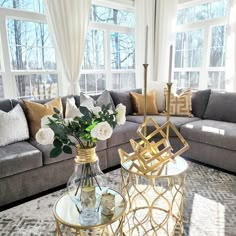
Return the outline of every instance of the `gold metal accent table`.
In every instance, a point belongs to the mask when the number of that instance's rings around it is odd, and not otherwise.
[[[79,221],[79,217],[80,215],[75,205],[72,201],[67,193],[61,196],[57,201],[54,206],[53,211],[56,222],[56,236],[64,235],[69,236],[69,235],[84,236],[106,236],[115,235],[119,236],[123,235],[123,226],[124,216],[126,208],[126,202],[123,196],[114,190],[110,189],[109,188],[108,193],[112,193],[115,197],[115,204],[114,215],[109,217],[101,214],[99,222],[95,225],[89,226],[81,225]]]
[[[127,208],[124,226],[124,231],[127,236],[136,236],[163,235],[167,236],[174,235],[183,235],[183,201],[184,189],[185,173],[188,167],[187,162],[182,158],[178,156],[172,161],[167,163],[160,174],[153,172],[145,175],[137,171],[130,171],[129,168],[131,161],[122,164],[121,172],[122,178],[122,192],[127,201]]]

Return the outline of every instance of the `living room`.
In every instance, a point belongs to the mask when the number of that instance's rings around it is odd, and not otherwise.
[[[141,235],[236,235],[236,34],[236,0],[60,0],[0,0],[0,235]]]

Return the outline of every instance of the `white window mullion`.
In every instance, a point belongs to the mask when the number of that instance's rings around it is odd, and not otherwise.
[[[110,32],[111,34],[110,30],[106,30],[105,33],[105,61],[106,77],[106,87],[109,91],[110,90],[113,88],[113,82],[111,70],[111,56],[110,39]]]
[[[210,33],[210,27],[208,26],[206,26],[204,30],[204,40],[203,55],[203,59],[202,66],[200,72],[200,77],[199,88],[202,89],[207,88],[208,82],[208,66],[209,62],[210,48],[210,42],[211,38]]]
[[[17,96],[17,90],[15,80],[15,78],[11,72],[11,64],[10,53],[8,48],[8,44],[7,33],[5,17],[0,17],[0,24],[1,34],[2,50],[3,60],[2,65],[4,68],[5,74],[4,72],[3,81],[4,95],[7,99],[7,97],[16,98]]]

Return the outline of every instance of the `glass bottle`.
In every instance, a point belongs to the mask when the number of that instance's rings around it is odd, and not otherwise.
[[[85,148],[83,149],[76,145],[77,154],[75,160],[75,169],[67,184],[67,191],[70,197],[75,204],[77,209],[80,214],[80,223],[83,225],[94,225],[99,221],[100,213],[99,215],[100,208],[101,196],[104,189],[104,174],[101,170],[99,165],[99,161],[95,149],[97,147],[89,148]]]

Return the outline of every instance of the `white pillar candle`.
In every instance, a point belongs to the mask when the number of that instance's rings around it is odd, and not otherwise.
[[[145,39],[145,64],[147,64],[147,60],[148,50],[148,26],[146,26],[146,31],[145,36],[146,34]]]
[[[169,65],[169,74],[168,83],[171,83],[172,73],[172,63],[173,49],[173,45],[170,46],[170,50]]]

